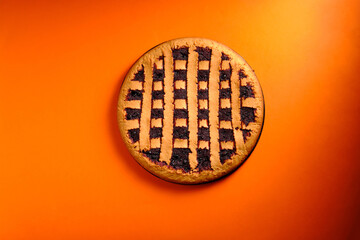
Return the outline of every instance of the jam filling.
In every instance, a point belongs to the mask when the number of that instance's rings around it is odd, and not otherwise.
[[[189,157],[190,149],[186,148],[173,148],[173,150],[170,162],[170,166],[171,166],[175,169],[180,169],[184,171],[185,172],[189,172],[190,170]]]
[[[195,51],[198,52],[198,60],[202,61],[203,60],[211,60],[211,58],[212,50],[210,48],[206,47],[207,48],[197,47]]]
[[[251,122],[255,122],[255,113],[256,109],[255,108],[247,107],[241,107],[241,120],[246,126]]]
[[[134,143],[138,141],[139,141],[139,135],[140,129],[138,128],[134,129],[132,129],[128,130],[128,134],[132,142]]]
[[[172,52],[174,61],[175,60],[187,60],[188,58],[188,53],[189,55],[188,48],[186,47],[182,47],[184,48],[173,49]]]
[[[129,108],[125,108],[126,114],[126,118],[127,120],[140,119],[141,115],[141,109],[135,109]]]
[[[206,170],[213,170],[211,169],[210,154],[210,150],[206,149],[197,149],[197,160],[198,164],[196,168],[201,172],[201,171]]]

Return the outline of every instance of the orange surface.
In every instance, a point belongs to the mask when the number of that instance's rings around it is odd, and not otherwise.
[[[360,239],[360,152],[359,148],[360,86],[359,76],[360,38],[360,2],[355,0],[335,1],[310,0],[202,1],[183,1],[170,2],[164,1],[25,1],[0,1],[0,239],[221,239],[331,239]],[[266,104],[266,118],[262,136],[254,152],[241,168],[229,177],[215,183],[197,186],[183,186],[165,182],[149,174],[131,158],[120,137],[116,121],[116,104],[118,91],[125,74],[138,57],[156,44],[174,38],[187,36],[205,37],[224,43],[242,55],[255,70],[263,88]]]

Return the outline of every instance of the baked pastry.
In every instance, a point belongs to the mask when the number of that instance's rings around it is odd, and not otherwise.
[[[128,149],[141,166],[158,177],[168,181],[185,184],[194,184],[212,181],[233,172],[250,154],[256,145],[262,129],[264,116],[264,102],[261,87],[253,71],[240,55],[229,48],[215,41],[198,38],[183,38],[165,42],[148,51],[131,67],[124,80],[120,91],[118,105],[118,124],[123,139]]]

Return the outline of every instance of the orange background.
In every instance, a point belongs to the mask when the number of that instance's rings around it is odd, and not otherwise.
[[[360,47],[360,2],[355,0],[338,1],[310,0],[200,1],[156,1],[0,1],[0,239],[221,239],[331,239],[360,239],[360,127],[359,67]],[[194,186],[186,186],[169,183],[153,176],[140,167],[126,150],[117,129],[116,116],[117,95],[125,74],[138,57],[153,46],[170,39],[189,36],[204,37],[219,41],[241,54],[255,70],[263,88],[266,104],[266,117],[262,136],[253,154],[238,171],[223,180],[209,184]]]

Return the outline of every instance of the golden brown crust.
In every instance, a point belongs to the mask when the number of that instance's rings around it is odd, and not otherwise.
[[[196,38],[184,38],[173,40],[160,44],[143,55],[131,68],[125,78],[120,91],[118,105],[118,124],[123,139],[127,147],[133,156],[146,170],[163,179],[168,181],[185,184],[194,184],[212,181],[231,173],[246,159],[255,146],[262,130],[264,111],[264,104],[262,91],[259,83],[253,71],[241,56],[226,46],[211,40]],[[172,157],[174,148],[189,149],[186,168],[181,168]],[[198,162],[196,151],[200,148],[209,150],[211,169],[207,167],[201,169]],[[202,141],[198,139],[199,126],[207,126],[210,130],[210,140]],[[174,139],[174,130],[175,126],[184,126],[188,132],[188,137],[179,136]],[[198,81],[198,70],[210,70],[208,83]],[[222,120],[219,116],[219,108],[231,109],[231,119]],[[199,109],[209,110],[209,121],[198,119],[197,114]],[[174,99],[174,89],[185,89],[187,96],[183,99]],[[188,48],[187,56],[180,55],[174,59],[172,49]],[[220,159],[220,148],[229,149],[234,152],[227,158]],[[209,99],[198,99],[198,89],[208,89]],[[196,48],[211,49],[211,60],[206,54],[201,58]],[[173,115],[176,109],[184,110],[188,114],[183,120]],[[151,75],[154,70],[165,75],[163,81],[158,81]],[[219,100],[221,89],[231,89],[231,95]],[[161,106],[163,110],[163,116],[153,117],[151,112]],[[149,132],[154,127],[162,130],[162,134],[155,137],[151,136]],[[146,154],[153,149],[159,149],[155,159],[151,160]],[[219,134],[219,127],[231,135],[224,135],[222,140]],[[126,109],[135,109],[134,117],[129,117]],[[134,97],[129,99],[129,90],[139,90],[134,93]],[[220,74],[224,74],[225,81],[220,80]],[[159,88],[158,97],[152,97]],[[133,132],[134,139],[129,134],[129,129]],[[184,78],[183,72],[184,70],[187,81],[180,79]],[[226,76],[226,71],[232,75]],[[140,96],[135,94],[141,92]],[[178,75],[174,75],[175,70]]]

